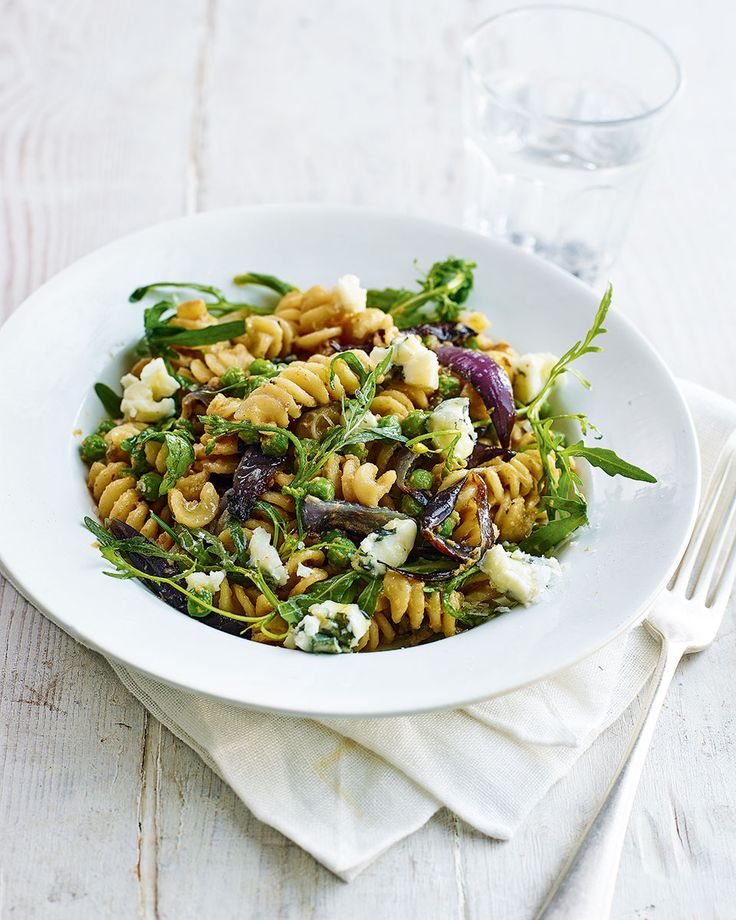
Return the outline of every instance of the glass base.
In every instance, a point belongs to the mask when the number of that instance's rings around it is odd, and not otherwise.
[[[586,283],[593,286],[606,273],[613,263],[613,255],[596,250],[581,240],[572,239],[559,243],[549,243],[538,237],[516,231],[503,234],[493,233],[488,225],[472,224],[466,221],[466,225],[488,237],[510,243],[555,264]]]

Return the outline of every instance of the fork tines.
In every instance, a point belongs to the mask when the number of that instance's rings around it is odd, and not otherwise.
[[[732,589],[736,572],[736,430],[727,440],[716,463],[692,536],[681,562],[668,587],[682,593],[688,599],[696,599],[709,608],[720,600],[726,601]]]

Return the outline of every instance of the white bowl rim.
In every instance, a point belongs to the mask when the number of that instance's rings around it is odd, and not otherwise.
[[[700,460],[692,418],[675,380],[655,348],[624,315],[614,313],[608,324],[622,330],[646,355],[649,362],[669,385],[670,408],[677,417],[686,435],[682,448],[689,458],[692,480],[686,489],[687,505],[680,519],[679,532],[671,543],[669,565],[662,566],[636,604],[604,635],[600,635],[596,642],[569,652],[551,655],[548,668],[520,669],[517,678],[495,686],[492,680],[469,680],[462,687],[443,694],[420,692],[431,688],[433,676],[425,673],[422,686],[411,685],[406,694],[398,699],[384,695],[380,701],[367,702],[356,694],[348,705],[331,699],[323,690],[318,693],[318,701],[303,699],[289,702],[245,687],[236,693],[224,686],[215,670],[195,676],[182,674],[182,670],[139,654],[134,646],[111,645],[91,632],[77,629],[73,618],[54,609],[34,586],[34,577],[28,566],[21,565],[12,550],[18,535],[11,532],[12,521],[6,516],[0,523],[0,570],[24,597],[77,640],[124,665],[170,685],[208,697],[251,708],[303,716],[343,717],[392,716],[466,705],[519,688],[560,672],[589,656],[638,622],[667,582],[686,545],[698,509],[700,490]],[[535,272],[568,289],[576,288],[592,297],[591,289],[559,268],[504,243],[489,240],[473,232],[432,220],[373,209],[346,206],[299,203],[232,207],[180,217],[126,235],[86,255],[45,282],[12,314],[0,331],[0,357],[27,316],[42,307],[49,292],[123,246],[195,223],[216,222],[229,216],[244,220],[309,215],[323,220],[378,221],[410,231],[444,232],[455,238],[475,242],[513,262],[534,267]],[[415,648],[372,655],[327,657],[303,655],[272,648],[256,648],[259,653],[276,652],[332,667],[336,661],[376,661],[375,671],[385,670],[378,662],[400,655],[435,657],[438,649],[458,644],[458,638]],[[8,471],[7,456],[0,456],[0,478]],[[160,601],[144,592],[154,605],[163,606]],[[217,634],[231,642],[233,638]]]

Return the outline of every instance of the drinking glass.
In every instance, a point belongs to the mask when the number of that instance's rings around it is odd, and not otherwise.
[[[671,50],[652,33],[616,16],[568,6],[519,7],[486,20],[468,38],[465,47],[463,105],[466,178],[465,223],[481,232],[513,243],[553,261],[586,281],[594,282],[610,267],[623,239],[633,206],[667,112],[682,83],[681,70]]]

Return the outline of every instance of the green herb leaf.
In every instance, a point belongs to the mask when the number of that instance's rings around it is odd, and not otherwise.
[[[247,541],[241,524],[235,519],[231,517],[228,526],[235,548],[236,554],[236,558],[242,563],[247,562]]]
[[[129,302],[133,303],[141,301],[146,295],[154,291],[167,290],[186,290],[195,291],[209,295],[213,297],[216,303],[221,302],[226,302],[226,298],[221,290],[213,286],[187,282],[155,282],[135,289],[129,296]]]
[[[622,459],[612,450],[603,448],[587,447],[581,441],[566,448],[565,453],[569,456],[583,457],[592,465],[602,470],[610,476],[618,475],[629,479],[653,483],[657,482],[656,478],[644,470]]]
[[[352,570],[337,575],[316,584],[305,593],[278,604],[277,612],[289,625],[296,625],[306,614],[310,605],[327,600],[331,600],[337,603],[352,603],[358,590],[358,583],[364,576]]]
[[[407,439],[403,434],[401,428],[401,424],[397,421],[377,427],[365,427],[354,433],[354,441],[346,442],[341,450],[347,447],[352,443],[366,443],[376,440],[381,440],[394,441],[400,443],[406,443]]]
[[[401,571],[421,577],[422,575],[446,573],[454,571],[458,564],[445,559],[433,559],[419,558],[402,566]]]
[[[195,347],[212,344],[231,339],[244,334],[245,330],[245,323],[242,319],[226,323],[216,324],[197,329],[185,329],[167,324],[159,325],[152,329],[147,338],[152,347],[152,352],[159,345],[167,347]]]
[[[273,505],[264,500],[259,499],[255,502],[254,509],[260,511],[269,519],[272,524],[274,529],[273,536],[273,544],[277,547],[281,532],[285,535],[287,528],[287,523],[282,513]]]
[[[121,447],[130,454],[133,471],[139,476],[149,468],[145,454],[145,444],[152,441],[166,444],[167,449],[166,471],[159,488],[159,497],[167,494],[179,478],[183,476],[193,463],[195,459],[192,434],[187,429],[170,430],[164,431],[151,427],[122,442]]]
[[[357,603],[361,610],[369,617],[373,617],[378,599],[383,589],[383,577],[377,577],[370,579],[363,590],[358,597]]]
[[[330,363],[330,373],[329,378],[330,386],[334,386],[336,373],[335,368],[336,364],[340,361],[344,362],[358,377],[362,386],[370,374],[365,368],[358,358],[356,354],[350,351],[337,353]]]
[[[162,481],[159,491],[159,498],[168,493],[175,485],[178,479],[185,475],[195,459],[194,450],[192,444],[183,434],[174,432],[164,432],[164,440],[168,450],[166,458],[166,473]]]
[[[434,263],[425,277],[419,280],[419,291],[415,293],[404,289],[369,290],[367,296],[368,306],[377,307],[392,315],[399,329],[409,328],[421,322],[436,321],[456,321],[462,304],[466,301],[473,286],[473,270],[477,265],[473,262],[450,257],[443,261]]]
[[[543,496],[543,502],[546,509],[559,513],[574,515],[586,514],[587,504],[584,498],[580,496],[576,496],[571,498],[565,498],[560,495],[554,494]]]
[[[100,524],[86,515],[83,519],[84,527],[93,534],[102,547],[115,542],[115,540],[110,533],[103,528]]]
[[[588,521],[587,514],[583,513],[571,515],[553,520],[539,528],[518,545],[525,552],[537,555],[541,555],[551,550],[568,537],[581,526],[587,525]]]
[[[586,501],[581,489],[581,483],[571,464],[572,454],[565,447],[565,436],[552,428],[556,420],[573,416],[547,416],[547,402],[551,391],[559,377],[570,369],[571,364],[584,355],[600,351],[600,347],[592,342],[606,331],[603,325],[612,301],[612,289],[609,284],[596,312],[593,322],[585,337],[573,345],[554,365],[544,386],[528,405],[519,407],[518,414],[520,418],[526,417],[535,436],[543,467],[543,499],[550,521],[536,530],[521,544],[525,551],[535,553],[547,552],[581,526],[587,523]],[[588,423],[586,417],[577,413],[574,417],[584,430]]]
[[[116,394],[110,387],[103,383],[99,382],[94,385],[94,389],[105,410],[111,418],[120,418],[122,414],[121,405],[122,397]]]
[[[251,272],[236,275],[232,282],[238,286],[253,285],[266,287],[282,296],[293,290],[297,290],[294,286],[270,274]]]
[[[262,313],[273,312],[275,304],[271,307],[263,307],[246,303],[234,303],[229,301],[222,290],[213,286],[187,282],[159,282],[143,286],[133,291],[129,297],[129,302],[140,302],[147,294],[162,290],[176,290],[195,291],[212,299],[206,301],[208,310],[213,316],[220,316],[230,312],[243,310],[253,313]],[[171,306],[175,308],[173,301],[167,301]]]
[[[385,312],[391,312],[392,309],[404,301],[412,297],[412,292],[406,289],[394,289],[388,288],[381,290],[369,289],[367,292],[366,304],[368,308],[375,308],[383,310]]]
[[[457,620],[467,626],[474,627],[498,617],[501,613],[498,609],[485,604],[464,604],[459,610],[455,610],[454,615]]]

